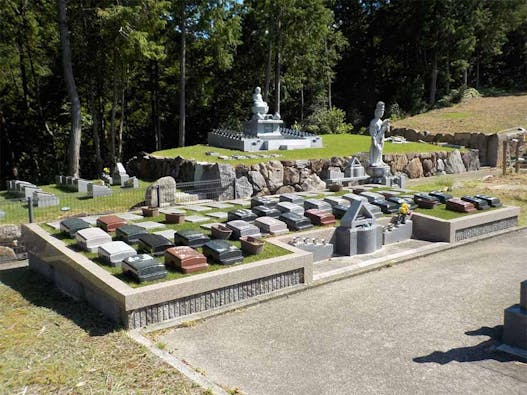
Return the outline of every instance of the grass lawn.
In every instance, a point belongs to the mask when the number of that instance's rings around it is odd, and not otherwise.
[[[172,394],[203,394],[208,393],[198,387],[128,337],[124,330],[116,329],[110,321],[83,302],[77,302],[61,293],[41,276],[24,268],[0,270],[0,394],[118,394],[141,393]]]
[[[515,95],[495,97],[486,97],[474,98],[466,102],[457,104],[453,106],[434,110],[394,122],[394,127],[402,127],[428,131],[434,133],[480,132],[490,134],[518,126],[527,128],[527,117],[525,109],[527,108],[527,93],[519,93]]]
[[[451,210],[447,210],[445,203],[430,209],[417,208],[414,212],[423,214],[435,217],[440,219],[449,220],[472,215],[484,212],[484,211],[478,210],[468,213],[464,213],[456,212]],[[492,209],[485,210],[485,212],[490,210],[494,210],[496,208],[490,208]]]
[[[368,152],[370,145],[370,137],[363,135],[343,134],[345,135],[322,135],[324,148],[315,148],[292,150],[265,151],[265,153],[276,153],[281,155],[278,160],[322,159],[334,157],[350,156],[362,152]],[[236,164],[242,163],[248,165],[262,162],[262,159],[229,160],[221,160],[216,157],[206,155],[206,152],[213,151],[226,156],[238,155],[242,154],[241,151],[212,147],[205,145],[197,145],[188,147],[170,149],[154,152],[153,155],[168,157],[175,157],[180,156],[187,159],[194,159],[198,161],[203,161]],[[384,154],[401,153],[415,153],[451,150],[451,149],[423,143],[394,144],[390,142],[386,142],[384,148]],[[263,159],[266,161],[271,159]]]

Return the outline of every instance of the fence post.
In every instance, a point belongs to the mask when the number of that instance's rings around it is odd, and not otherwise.
[[[237,197],[236,186],[236,178],[234,178],[233,181],[233,193],[234,199],[235,199],[239,198]]]
[[[33,198],[31,197],[27,197],[28,207],[29,223],[33,223]]]

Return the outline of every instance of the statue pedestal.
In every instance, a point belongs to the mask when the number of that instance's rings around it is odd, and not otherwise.
[[[283,138],[280,129],[283,124],[283,120],[270,118],[268,119],[252,119],[245,123],[245,135],[248,136],[262,138]]]
[[[389,167],[385,164],[378,165],[371,165],[365,170],[370,177],[370,183],[374,184],[378,184],[387,185],[388,181],[391,176],[391,172]]]

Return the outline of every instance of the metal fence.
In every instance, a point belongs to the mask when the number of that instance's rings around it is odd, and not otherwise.
[[[122,188],[118,186],[112,186],[110,195],[92,197],[86,192],[81,192],[56,188],[46,192],[52,192],[57,199],[52,203],[44,201],[39,202],[37,198],[16,197],[8,192],[0,192],[0,224],[18,224],[32,222],[48,222],[55,221],[68,216],[93,215],[124,212],[148,205],[159,206],[159,199],[173,203],[185,203],[205,199],[220,200],[234,197],[234,185],[229,184],[225,185],[219,180],[177,183],[176,189],[162,185],[158,188],[153,188],[149,194],[146,187],[138,188]]]

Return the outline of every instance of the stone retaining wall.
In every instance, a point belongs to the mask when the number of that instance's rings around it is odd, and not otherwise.
[[[222,190],[221,199],[228,199],[273,194],[322,190],[326,188],[325,182],[332,170],[344,171],[351,157],[334,157],[330,159],[293,160],[272,160],[268,162],[249,165],[240,164],[233,166],[227,163],[223,164],[191,161],[181,158],[163,158],[144,153],[141,157],[132,158],[128,163],[128,172],[141,178],[153,180],[168,175],[181,182],[208,180],[221,180]],[[450,152],[442,151],[438,152],[389,154],[384,155],[384,160],[390,167],[393,173],[406,173],[409,178],[416,178],[438,174],[454,174],[479,169],[480,165],[477,150],[468,150],[464,152],[456,150]],[[363,165],[367,167],[367,153],[357,155]]]
[[[482,165],[490,166],[494,167],[501,166],[502,156],[503,142],[508,139],[511,143],[511,152],[515,152],[516,144],[510,140],[514,138],[521,137],[522,141],[526,130],[519,128],[514,128],[498,133],[491,134],[464,132],[462,133],[439,133],[435,134],[427,131],[420,131],[408,128],[393,128],[388,135],[393,136],[403,136],[406,140],[415,142],[420,141],[431,143],[436,143],[441,142],[479,150],[479,160]]]

